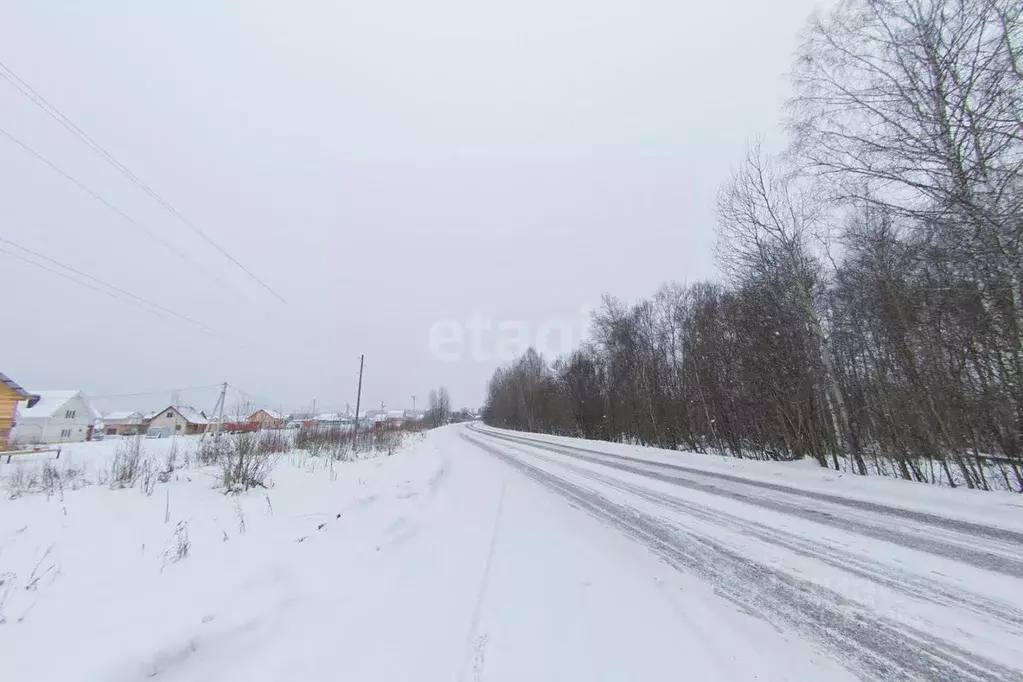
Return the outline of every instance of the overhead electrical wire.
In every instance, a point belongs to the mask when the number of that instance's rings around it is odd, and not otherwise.
[[[161,238],[152,230],[136,221],[116,206],[63,170],[31,147],[2,128],[0,128],[0,136],[4,137],[80,189],[133,226],[138,228],[151,239],[165,248],[186,262],[199,272],[240,298],[244,298],[240,293],[214,274],[194,261],[189,256]]]
[[[137,186],[161,206],[194,232],[263,288],[283,303],[288,304],[282,296],[252,272],[161,196],[119,161],[14,72],[4,63],[0,61],[0,75],[23,95],[73,134],[114,168]]]
[[[95,285],[86,282],[20,255],[8,249],[0,248],[0,252],[71,280],[81,285],[100,292],[126,303],[137,305],[151,312],[160,313],[172,316],[194,325],[213,335],[222,335],[218,331],[201,322],[111,284],[97,278],[4,238],[0,237],[0,247],[6,245],[20,250],[34,257],[63,269],[80,277],[95,283]]]
[[[245,391],[233,384],[228,383],[228,386],[236,391],[241,395],[249,399],[253,403],[271,406],[277,404],[269,400],[264,396],[256,395]]]
[[[176,388],[133,393],[97,395],[89,395],[92,400],[132,397],[139,397],[153,395],[161,395],[171,393],[178,393],[199,390],[207,390],[217,388],[221,388],[222,384],[211,384],[211,385]]]

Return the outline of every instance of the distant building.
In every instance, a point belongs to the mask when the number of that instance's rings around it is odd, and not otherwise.
[[[409,420],[405,410],[388,410],[383,416],[382,422],[391,427],[396,428],[400,428]]]
[[[251,424],[255,424],[260,428],[281,428],[285,426],[286,420],[282,415],[275,411],[267,409],[260,409],[249,416],[247,421]]]
[[[349,416],[339,413],[321,413],[312,418],[304,421],[303,426],[307,428],[338,429],[347,430],[354,428],[354,420]]]
[[[187,406],[170,406],[156,412],[147,420],[147,434],[163,437],[175,435],[190,435],[204,433],[209,425],[209,420],[203,412]]]
[[[11,432],[15,423],[15,417],[20,401],[27,401],[27,405],[34,405],[35,397],[5,375],[0,372],[0,451],[6,451],[9,445]]]
[[[146,431],[146,425],[143,414],[137,411],[113,412],[103,416],[103,421],[104,431],[106,435],[113,435],[128,436],[137,435]]]
[[[48,444],[68,442],[80,442],[92,439],[95,424],[101,417],[84,393],[76,390],[58,391],[30,391],[38,400],[31,400],[20,403],[10,438],[22,444]]]

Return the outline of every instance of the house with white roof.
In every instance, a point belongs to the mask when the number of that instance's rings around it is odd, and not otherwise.
[[[120,412],[112,412],[103,416],[103,420],[104,430],[106,435],[136,435],[145,431],[144,415],[137,411],[124,411]]]
[[[282,428],[287,422],[280,413],[274,410],[266,408],[261,408],[248,417],[248,423],[258,425],[258,428]]]
[[[11,433],[11,440],[25,445],[40,444],[50,444],[91,440],[96,422],[102,418],[83,392],[75,390],[53,390],[49,391],[29,391],[39,399],[35,402],[25,401],[19,403],[15,419],[15,425]]]
[[[165,437],[176,435],[189,435],[203,433],[207,430],[210,422],[204,413],[190,406],[170,406],[154,413],[148,420],[148,434]]]
[[[351,430],[354,425],[353,419],[341,413],[321,413],[310,419],[304,421],[303,426],[311,428],[332,429]]]

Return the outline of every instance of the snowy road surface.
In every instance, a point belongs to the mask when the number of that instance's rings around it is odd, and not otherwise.
[[[0,504],[0,679],[53,681],[220,680],[498,681],[781,680],[1022,680],[1023,672],[1023,523],[1017,495],[942,490],[894,481],[839,479],[799,465],[767,465],[461,426],[440,428],[396,456],[331,466],[297,454],[278,465],[272,489],[232,498],[212,489],[200,470],[187,470],[151,496],[96,485],[50,497],[26,495]],[[165,548],[179,519],[188,523],[192,547],[186,559],[168,564]],[[84,443],[71,457],[92,456]]]
[[[464,437],[646,547],[685,574],[700,577],[732,604],[817,647],[856,675],[868,679],[1010,680],[1023,678],[1023,613],[1020,591],[1023,584],[1023,532],[837,495],[670,463],[645,461],[639,448],[625,456],[559,440],[484,429]]]

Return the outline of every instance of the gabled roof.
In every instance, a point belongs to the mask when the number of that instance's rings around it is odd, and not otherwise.
[[[142,420],[143,416],[139,411],[120,411],[118,412],[111,412],[103,416],[104,421],[117,421]]]
[[[254,416],[259,413],[262,412],[272,419],[278,420],[283,419],[281,414],[273,410],[265,408],[260,409],[255,411],[250,417]]]
[[[101,418],[98,412],[94,409],[81,391],[75,390],[54,390],[50,391],[36,391],[33,395],[38,397],[38,402],[32,403],[30,399],[27,403],[19,403],[19,419],[48,418],[59,413],[67,402],[79,396],[84,400],[91,417],[97,419]]]
[[[8,386],[19,397],[26,400],[30,400],[33,396],[19,385],[4,374],[0,372],[0,382]]]
[[[187,422],[193,424],[202,425],[209,424],[209,419],[201,411],[189,406],[168,406],[146,417],[147,420],[153,419],[161,414],[170,410],[176,411]]]
[[[339,413],[321,413],[314,417],[314,421],[329,422],[339,422],[352,420],[349,416]]]

